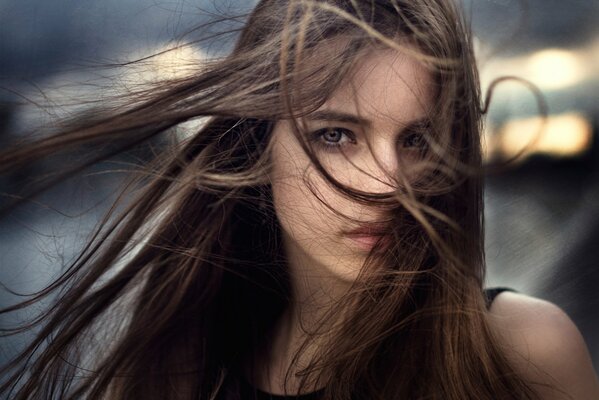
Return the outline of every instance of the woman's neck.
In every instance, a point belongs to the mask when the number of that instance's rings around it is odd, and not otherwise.
[[[292,298],[289,306],[274,325],[265,348],[264,357],[256,363],[259,375],[251,379],[255,386],[264,391],[275,394],[284,394],[286,388],[288,393],[298,393],[301,378],[296,377],[296,373],[310,365],[317,355],[321,354],[331,339],[331,331],[335,322],[339,322],[338,313],[331,315],[331,309],[349,288],[348,284],[324,273],[325,269],[300,254],[295,254],[291,248],[288,254],[288,264],[291,278]],[[318,390],[321,386],[316,383],[302,389],[302,393]],[[285,376],[289,370],[289,375],[285,387]]]

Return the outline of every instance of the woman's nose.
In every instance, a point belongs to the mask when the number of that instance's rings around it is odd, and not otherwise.
[[[371,145],[370,154],[365,157],[369,160],[364,169],[365,183],[363,188],[367,191],[375,193],[384,193],[392,191],[396,189],[396,179],[399,161],[396,149],[394,145],[385,141]]]

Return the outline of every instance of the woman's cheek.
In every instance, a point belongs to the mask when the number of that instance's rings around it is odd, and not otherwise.
[[[316,197],[309,189],[301,176],[296,173],[290,173],[285,174],[280,174],[276,182],[273,182],[273,198],[275,211],[282,228],[296,240],[315,240],[315,236],[321,236],[327,233],[324,228],[327,224],[322,203]]]

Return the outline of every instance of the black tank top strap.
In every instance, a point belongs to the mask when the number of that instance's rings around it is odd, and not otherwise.
[[[505,291],[516,292],[518,291],[508,287],[494,287],[492,288],[488,288],[484,290],[484,292],[486,303],[487,309],[490,309],[492,303],[497,295]]]
[[[324,389],[322,389],[309,393],[287,396],[268,393],[256,388],[252,385],[242,376],[239,380],[240,395],[242,399],[246,400],[318,400],[323,397]]]

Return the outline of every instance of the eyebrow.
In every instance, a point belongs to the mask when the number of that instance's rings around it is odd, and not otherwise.
[[[308,115],[304,118],[311,120],[330,121],[341,122],[364,126],[370,128],[372,124],[370,120],[353,114],[332,110],[319,110]],[[432,121],[427,117],[423,117],[405,124],[402,129],[426,128],[430,126]]]
[[[319,110],[321,111],[316,111],[306,116],[306,119],[314,120],[331,121],[341,122],[348,123],[370,127],[371,125],[371,121],[362,117],[356,115],[338,111],[330,110]]]

